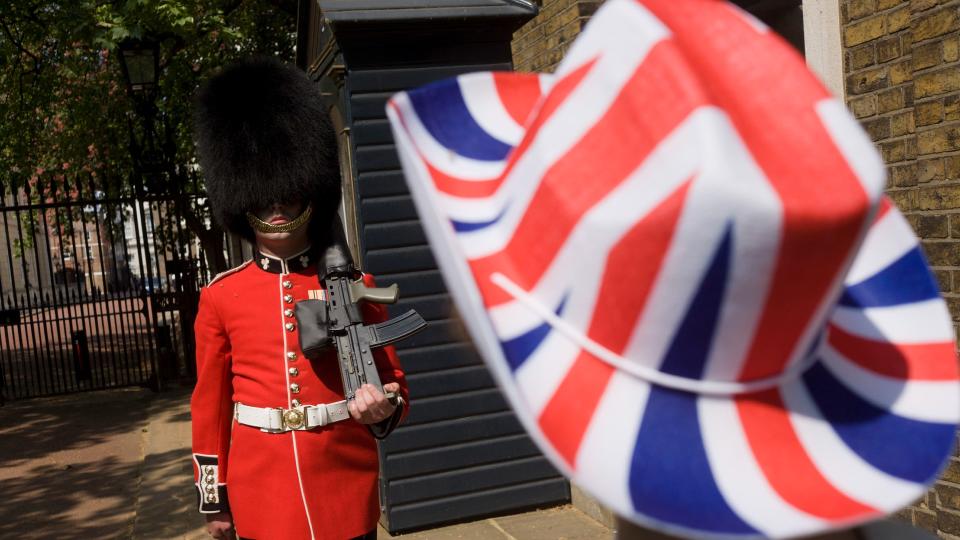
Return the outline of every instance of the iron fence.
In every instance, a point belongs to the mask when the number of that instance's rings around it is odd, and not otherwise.
[[[187,227],[187,223],[209,225],[196,177],[180,189],[151,192],[139,182],[86,175],[67,178],[59,174],[6,181],[0,192],[0,397],[15,399],[131,385],[160,386],[165,380],[194,374],[192,325],[200,286],[212,275],[196,231]],[[229,261],[237,243],[219,241]]]

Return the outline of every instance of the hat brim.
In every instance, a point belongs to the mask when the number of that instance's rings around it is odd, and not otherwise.
[[[503,173],[531,141],[525,135],[573,85],[575,70],[557,82],[545,76],[498,73],[470,74],[395,96],[388,106],[397,146],[419,214],[441,270],[474,341],[527,431],[557,468],[619,514],[638,523],[669,532],[700,537],[794,537],[850,526],[882,516],[923,496],[950,454],[960,413],[960,393],[951,319],[907,221],[885,198],[873,219],[833,301],[812,363],[796,377],[768,390],[727,395],[689,392],[659,385],[621,370],[521,306],[491,309],[491,285],[477,282],[469,261],[483,256],[499,238],[476,233],[510,216],[499,198],[505,190]],[[704,354],[710,343],[682,333],[702,314],[717,308],[718,299],[705,289],[690,297],[686,313],[668,344],[683,354]],[[561,319],[584,325],[568,297],[543,305]],[[649,214],[666,222],[682,202],[664,196]],[[646,252],[630,252],[625,259],[656,269],[663,260]],[[501,273],[512,277],[523,260],[506,262]],[[599,295],[600,283],[586,278],[581,285]],[[722,247],[704,267],[708,272],[725,252]],[[613,286],[633,286],[629,280]]]

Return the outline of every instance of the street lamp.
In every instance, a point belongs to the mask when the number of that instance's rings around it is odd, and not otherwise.
[[[140,173],[149,184],[156,184],[158,180],[157,176],[162,173],[164,164],[162,152],[156,142],[155,123],[158,110],[154,101],[158,84],[159,71],[159,43],[148,39],[128,39],[119,44],[119,55],[121,67],[127,87],[128,94],[136,103],[136,114],[143,123],[143,141],[138,141],[131,124],[131,150],[136,165]]]
[[[119,44],[121,67],[127,84],[128,90],[132,95],[141,95],[154,90],[157,84],[159,69],[159,44],[148,40],[136,40],[130,39]]]

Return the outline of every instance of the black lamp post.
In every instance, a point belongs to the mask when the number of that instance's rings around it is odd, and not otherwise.
[[[142,140],[138,141],[131,123],[131,151],[136,167],[148,184],[156,184],[164,169],[164,156],[156,141],[156,125],[157,108],[155,102],[157,92],[159,73],[159,43],[146,39],[129,39],[119,45],[119,55],[121,67],[125,80],[128,94],[134,101],[136,105],[135,113],[142,121]]]
[[[148,94],[152,94],[156,87],[159,73],[159,44],[148,40],[126,40],[120,44],[120,62],[127,85],[128,91],[132,96],[144,98]]]

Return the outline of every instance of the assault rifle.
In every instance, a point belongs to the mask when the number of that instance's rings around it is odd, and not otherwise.
[[[382,304],[394,304],[399,296],[396,283],[386,288],[366,287],[341,242],[334,242],[325,252],[319,263],[318,276],[324,287],[324,291],[311,291],[311,299],[298,302],[294,309],[300,330],[299,337],[301,349],[307,358],[316,359],[331,346],[336,346],[345,397],[348,401],[354,399],[357,390],[364,384],[370,384],[384,392],[373,354],[373,349],[387,345],[410,336],[424,328],[427,324],[416,311],[410,310],[398,317],[373,325],[364,324],[359,302],[364,301]],[[392,392],[384,394],[395,405],[399,396]]]

